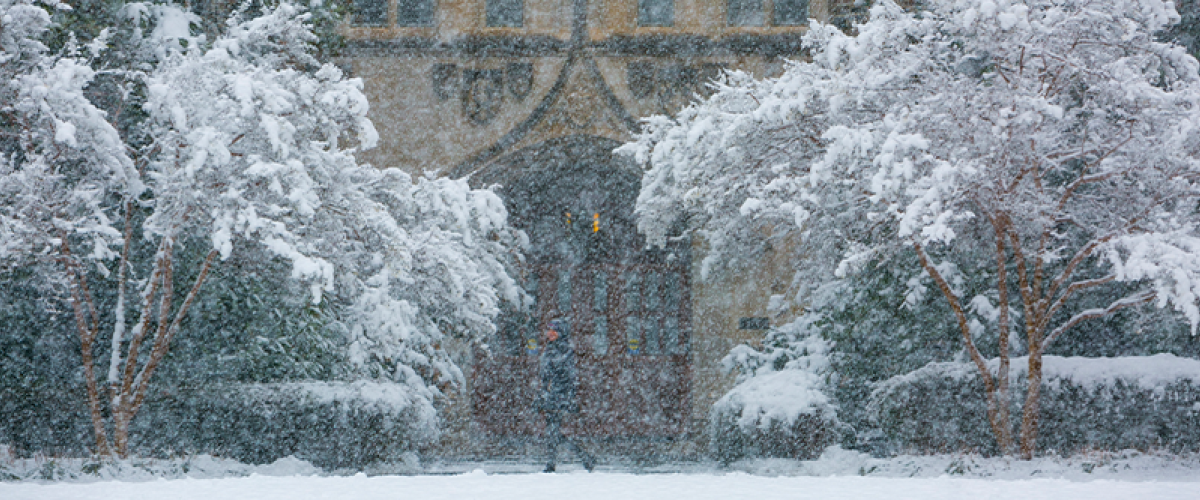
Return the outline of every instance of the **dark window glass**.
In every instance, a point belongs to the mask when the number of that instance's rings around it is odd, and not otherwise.
[[[674,0],[639,0],[638,11],[638,26],[673,26]]]
[[[663,314],[662,341],[665,354],[681,354],[681,349],[679,339],[679,327],[680,287],[681,274],[673,272],[668,272],[663,275]]]
[[[594,299],[593,308],[596,312],[601,312],[607,310],[608,276],[605,271],[598,271],[594,274],[593,299]]]
[[[764,5],[763,0],[728,0],[727,5],[727,21],[730,26],[762,26],[765,20]]]
[[[644,333],[643,337],[644,345],[643,349],[645,354],[655,355],[656,354],[661,354],[660,343],[660,329],[656,318],[645,318],[642,322]]]
[[[808,18],[808,0],[775,0],[774,7],[774,24],[787,26],[806,25]]]
[[[401,26],[421,27],[422,26],[432,26],[433,22],[435,6],[434,0],[397,0],[397,24]]]
[[[631,354],[639,354],[644,352],[642,344],[641,333],[640,328],[641,322],[639,318],[633,315],[625,317],[626,327],[627,352]]]
[[[354,0],[353,6],[354,8],[354,24],[360,26],[381,26],[386,24],[387,20],[387,16],[388,0]]]
[[[558,299],[558,314],[561,316],[569,316],[572,311],[572,300],[571,279],[570,272],[565,268],[559,276],[557,293]]]
[[[638,281],[639,276],[634,273],[627,273],[625,276],[625,309],[628,314],[635,314],[639,309],[640,287]]]
[[[680,284],[680,275],[677,273],[668,273],[664,275],[663,284],[663,295],[665,314],[676,314],[679,306]]]
[[[593,351],[596,356],[602,356],[606,354],[608,349],[607,313],[608,275],[606,272],[601,270],[596,272],[593,277],[593,309],[595,313],[594,322],[593,345]]]
[[[607,318],[603,316],[596,316],[594,320],[593,347],[593,351],[596,356],[602,356],[606,354],[608,350],[608,341]]]
[[[519,27],[523,26],[523,0],[487,0],[486,5],[486,22],[488,27]]]
[[[683,351],[679,341],[679,322],[677,317],[673,316],[669,316],[664,319],[663,336],[664,347],[667,354],[682,354]]]
[[[633,272],[627,272],[624,276],[625,321],[626,352],[630,354],[638,354],[643,353],[643,344],[641,336],[640,306],[641,290],[639,275]]]
[[[660,288],[662,281],[662,274],[658,272],[649,272],[643,276],[642,286],[644,293],[644,306],[646,314],[642,321],[643,339],[643,350],[645,354],[661,354],[659,319],[662,314],[661,308],[662,302],[662,292]]]
[[[643,285],[645,296],[645,307],[647,312],[653,314],[657,313],[660,306],[661,292],[659,288],[661,281],[661,274],[656,272],[652,272],[645,275]]]

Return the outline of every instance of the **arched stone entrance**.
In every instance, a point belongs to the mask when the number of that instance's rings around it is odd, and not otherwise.
[[[474,423],[487,435],[516,437],[540,434],[541,419],[532,407],[536,395],[538,334],[550,318],[565,317],[572,323],[571,341],[578,355],[580,416],[569,421],[564,431],[577,436],[672,438],[688,433],[692,376],[688,352],[691,338],[691,302],[688,270],[690,263],[689,247],[684,242],[664,249],[648,249],[636,229],[633,212],[642,174],[630,161],[612,154],[616,141],[588,136],[575,136],[552,140],[516,152],[471,175],[472,185],[500,184],[513,225],[527,232],[531,243],[520,279],[536,303],[528,312],[507,311],[501,319],[501,328],[489,352],[476,354],[472,378],[472,410]]]

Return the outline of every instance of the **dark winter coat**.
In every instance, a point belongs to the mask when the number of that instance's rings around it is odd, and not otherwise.
[[[570,343],[566,325],[558,322],[556,330],[560,336],[556,341],[548,342],[541,356],[539,366],[540,391],[536,404],[537,409],[548,412],[568,412],[573,413],[579,411],[576,395],[576,376],[575,353]]]

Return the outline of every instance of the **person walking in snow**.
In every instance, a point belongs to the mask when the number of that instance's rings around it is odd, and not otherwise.
[[[544,472],[554,472],[556,468],[558,446],[564,443],[582,459],[584,467],[590,472],[594,466],[594,459],[574,442],[566,438],[561,430],[564,414],[579,413],[579,408],[576,398],[576,378],[575,353],[569,341],[569,326],[564,319],[554,319],[549,322],[543,338],[544,346],[539,365],[540,390],[536,406],[544,415],[546,422],[545,430],[543,435],[548,449],[548,461]]]

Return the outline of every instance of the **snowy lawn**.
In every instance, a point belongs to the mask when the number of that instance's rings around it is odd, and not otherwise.
[[[537,474],[543,465],[534,460],[433,461],[386,464],[369,470],[372,475],[323,470],[289,456],[271,464],[251,465],[204,454],[169,460],[139,459],[101,465],[81,458],[0,459],[0,480],[0,500],[111,499],[116,500],[357,499],[503,499],[540,500],[645,499],[732,500],[873,498],[888,499],[1088,499],[1200,499],[1200,456],[1136,452],[1094,453],[1071,457],[1043,457],[1028,461],[965,455],[903,456],[881,459],[831,446],[818,460],[758,459],[739,461],[724,469],[715,462],[666,462],[656,465],[640,465],[615,459],[604,460],[595,473],[586,473],[577,462],[562,463],[558,474]]]
[[[1081,499],[1095,500],[1141,498],[1162,500],[1200,498],[1200,489],[1195,482],[1128,482],[1112,481],[1074,482],[1063,479],[993,480],[954,478],[804,477],[765,477],[741,473],[717,474],[656,474],[642,475],[625,473],[507,474],[491,475],[477,471],[461,475],[433,476],[270,477],[257,475],[245,478],[164,480],[148,482],[101,482],[86,484],[0,484],[0,498],[11,500],[107,499],[188,500],[280,499],[293,500],[318,499],[476,499],[565,500],[652,499],[725,500],[743,498],[758,500],[777,499],[917,499],[926,500],[970,498],[974,500],[995,499],[1050,500]]]

